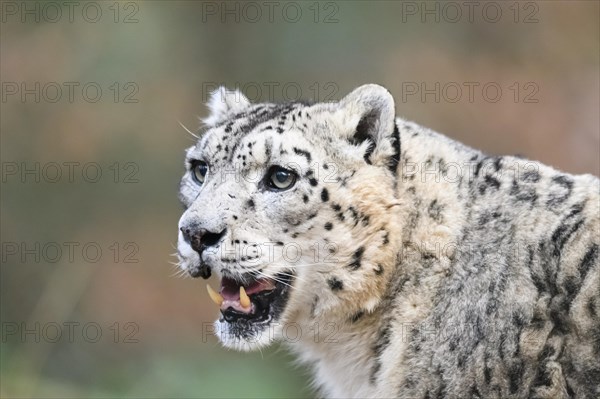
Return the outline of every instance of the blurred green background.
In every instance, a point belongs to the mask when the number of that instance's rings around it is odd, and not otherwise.
[[[253,100],[281,101],[300,97],[318,100],[336,100],[358,85],[371,82],[384,85],[395,95],[397,113],[490,153],[524,155],[569,172],[600,174],[599,84],[599,3],[595,1],[497,2],[484,9],[485,1],[470,14],[462,2],[305,2],[219,2],[169,1],[76,3],[3,1],[1,12],[1,228],[2,256],[0,293],[2,329],[0,387],[1,397],[311,397],[307,371],[294,365],[291,357],[281,347],[247,355],[222,349],[204,329],[217,316],[201,281],[179,277],[172,263],[180,206],[176,197],[185,148],[194,143],[179,123],[195,131],[208,92],[220,84],[242,87]]]

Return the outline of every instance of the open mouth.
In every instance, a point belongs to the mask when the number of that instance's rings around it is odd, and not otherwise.
[[[287,275],[278,275],[273,278],[262,278],[258,279],[251,277],[246,278],[243,282],[226,277],[222,278],[219,293],[207,284],[207,289],[210,297],[220,308],[223,320],[229,323],[267,323],[278,317],[285,307],[288,296],[292,278]]]

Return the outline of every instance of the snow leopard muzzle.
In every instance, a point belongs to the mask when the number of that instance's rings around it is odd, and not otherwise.
[[[189,243],[193,250],[197,252],[200,259],[200,263],[189,270],[189,274],[194,278],[201,277],[204,279],[210,278],[211,274],[211,267],[202,261],[202,254],[205,250],[216,246],[226,234],[226,229],[223,229],[220,233],[215,233],[201,228],[197,228],[193,226],[180,227],[180,229],[186,242]]]

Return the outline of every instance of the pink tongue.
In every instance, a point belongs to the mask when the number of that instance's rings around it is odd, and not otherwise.
[[[254,308],[254,303],[248,308],[243,308],[240,303],[240,297],[239,293],[240,289],[240,284],[231,279],[223,278],[221,282],[221,286],[220,293],[224,299],[223,303],[221,305],[221,309],[225,310],[230,307],[240,312],[247,313],[251,313]],[[248,286],[244,286],[244,287],[248,296],[249,295],[266,290],[270,290],[276,288],[272,280],[266,279],[252,281]]]
[[[234,281],[229,279],[223,278],[221,282],[221,286],[220,293],[225,300],[239,301],[239,284]]]
[[[240,284],[231,279],[223,278],[221,282],[221,286],[220,293],[225,300],[239,301],[239,296]],[[269,279],[260,279],[252,282],[248,285],[244,287],[247,295],[249,295],[263,291],[267,290],[271,290],[275,288],[273,281]]]

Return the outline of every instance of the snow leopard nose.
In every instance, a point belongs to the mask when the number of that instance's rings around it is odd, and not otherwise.
[[[227,229],[224,229],[218,233],[212,232],[205,229],[188,227],[181,227],[180,229],[186,242],[189,243],[196,252],[200,253],[207,248],[212,247],[218,244],[223,236],[225,235]]]

